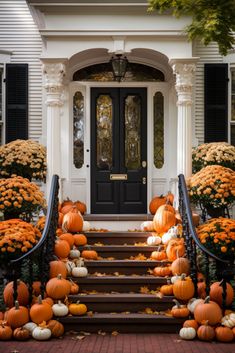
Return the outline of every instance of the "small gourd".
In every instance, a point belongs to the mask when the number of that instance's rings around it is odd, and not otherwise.
[[[22,341],[24,341],[30,338],[31,333],[27,329],[23,327],[18,327],[20,328],[16,328],[13,333],[13,337],[17,340]]]
[[[72,269],[77,265],[72,261],[66,261],[66,263],[65,263],[68,275],[71,275],[72,271]]]
[[[62,317],[67,315],[69,311],[67,306],[64,304],[59,300],[58,303],[53,305],[52,307],[53,313],[55,316]]]
[[[80,304],[79,301],[77,303],[73,303],[69,305],[69,311],[72,315],[76,315],[80,316],[86,314],[87,310],[87,306],[84,304]]]
[[[167,232],[163,234],[162,238],[162,242],[164,245],[168,244],[168,242],[172,239],[177,238],[178,232],[177,228],[178,227],[174,226],[170,228]]]
[[[235,313],[230,313],[230,314],[223,317],[221,321],[222,325],[227,327],[231,328],[235,327]]]
[[[23,324],[23,328],[27,329],[30,333],[32,335],[33,330],[37,327],[37,324],[33,322],[30,322],[26,323],[24,326]]]
[[[41,341],[48,340],[51,336],[51,330],[45,327],[41,327],[37,326],[33,331],[32,333],[32,337],[37,340]]]
[[[181,327],[179,334],[182,339],[187,340],[191,340],[195,338],[196,336],[196,330],[192,327],[183,327],[182,329]]]
[[[171,283],[173,284],[182,277],[178,275],[174,275],[176,276],[172,276],[171,279]]]
[[[141,223],[140,228],[140,230],[144,232],[145,231],[150,232],[154,231],[154,226],[153,221],[143,221],[145,222]]]
[[[204,303],[204,300],[202,299],[191,298],[188,302],[187,307],[192,314],[193,314],[196,307],[199,303]]]
[[[162,238],[160,236],[156,236],[152,235],[148,237],[147,240],[147,245],[152,246],[161,244],[162,240]]]
[[[69,257],[72,259],[76,259],[80,258],[80,251],[77,249],[74,248],[71,250],[70,251]]]
[[[88,275],[88,271],[86,267],[74,267],[72,270],[72,276],[75,277],[86,277]]]

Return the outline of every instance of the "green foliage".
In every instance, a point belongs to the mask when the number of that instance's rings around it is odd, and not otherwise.
[[[149,0],[149,10],[150,12],[155,10],[161,13],[171,9],[173,16],[178,18],[182,16],[192,16],[192,23],[185,28],[185,30],[190,40],[199,39],[203,42],[204,45],[208,45],[211,41],[217,42],[219,49],[220,55],[227,55],[228,50],[232,49],[234,42],[235,44],[234,37],[232,32],[235,31],[235,0]]]

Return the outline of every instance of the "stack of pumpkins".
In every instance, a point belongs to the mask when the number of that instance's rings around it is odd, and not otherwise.
[[[8,340],[12,338],[19,340],[26,340],[31,336],[37,340],[46,340],[52,337],[60,337],[64,332],[64,326],[58,321],[53,319],[53,317],[61,317],[69,314],[74,315],[84,315],[87,311],[86,305],[81,303],[69,303],[67,297],[70,294],[77,294],[79,290],[79,285],[66,277],[71,276],[76,278],[88,276],[88,271],[84,264],[84,259],[92,260],[99,258],[97,252],[90,250],[84,250],[80,253],[77,247],[87,245],[87,239],[85,235],[80,233],[82,231],[84,223],[82,215],[79,211],[74,212],[73,210],[65,214],[64,218],[64,222],[59,224],[54,249],[54,253],[57,259],[50,262],[49,280],[46,285],[46,290],[44,294],[45,300],[41,296],[41,282],[37,281],[33,282],[33,299],[31,307],[29,305],[29,291],[27,285],[22,281],[18,281],[17,290],[18,294],[17,301],[13,303],[13,282],[8,283],[4,289],[4,300],[8,310],[4,313],[0,313],[0,340]],[[38,221],[38,227],[42,230],[46,220],[43,218]]]

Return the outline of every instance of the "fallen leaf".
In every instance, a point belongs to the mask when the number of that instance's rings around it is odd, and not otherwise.
[[[82,340],[87,336],[83,335],[77,335],[76,338],[78,340]]]
[[[124,311],[126,312],[122,312],[122,314],[130,314],[130,311]]]
[[[101,330],[99,330],[98,333],[100,335],[105,336],[106,334],[107,333]]]
[[[148,307],[144,309],[144,313],[148,314],[152,314],[155,312],[150,308]]]
[[[90,334],[92,333],[82,331],[79,332],[83,335],[86,336],[92,335]]]
[[[88,311],[87,314],[90,318],[91,317],[93,316],[93,311]]]
[[[98,242],[93,245],[95,246],[104,246],[104,244],[100,242]]]
[[[149,292],[149,288],[146,286],[144,286],[140,288],[140,293],[143,294],[148,294]]]
[[[114,331],[111,333],[112,336],[116,336],[120,333],[118,331]]]

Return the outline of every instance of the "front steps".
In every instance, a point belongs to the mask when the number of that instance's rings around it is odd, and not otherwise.
[[[85,265],[88,269],[89,275],[84,278],[73,278],[71,279],[79,284],[79,294],[69,296],[69,301],[74,302],[79,301],[87,305],[88,313],[83,316],[69,316],[59,319],[65,326],[65,330],[70,330],[94,332],[102,331],[109,332],[115,331],[122,332],[178,332],[181,327],[184,320],[174,318],[169,315],[169,311],[173,305],[173,297],[169,296],[163,296],[159,294],[159,288],[168,281],[166,278],[151,276],[151,271],[154,267],[168,264],[168,261],[154,261],[149,259],[152,251],[156,250],[156,246],[147,246],[146,241],[150,233],[144,232],[127,232],[122,231],[98,232],[93,231],[85,233],[88,239],[88,245],[83,247],[79,247],[80,250],[89,248],[98,252],[99,260],[86,260]],[[102,230],[106,226],[106,222],[103,222]],[[138,259],[139,256],[143,256],[147,259]],[[137,257],[137,261],[129,259]]]

